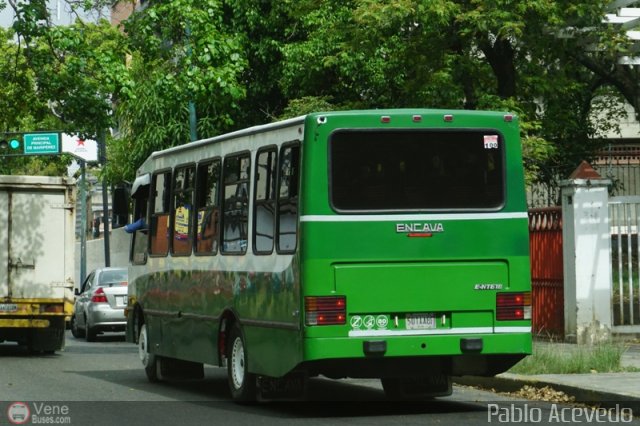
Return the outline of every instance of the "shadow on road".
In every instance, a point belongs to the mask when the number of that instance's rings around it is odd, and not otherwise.
[[[74,373],[127,386],[135,391],[145,393],[145,401],[136,402],[151,410],[156,406],[167,404],[181,410],[189,406],[200,409],[211,408],[239,413],[281,418],[315,418],[385,416],[408,414],[486,412],[486,406],[462,401],[450,401],[445,398],[405,403],[388,401],[381,389],[346,382],[315,378],[310,380],[307,401],[278,401],[241,405],[232,402],[230,398],[225,369],[206,367],[206,379],[191,381],[164,381],[157,383],[148,382],[143,371],[135,372],[128,370],[86,371]]]

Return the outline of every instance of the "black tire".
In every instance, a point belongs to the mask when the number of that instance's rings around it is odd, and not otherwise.
[[[96,329],[91,327],[87,322],[85,332],[85,337],[87,342],[95,342],[97,334],[98,334]]]
[[[64,318],[51,318],[49,328],[37,328],[29,330],[29,332],[26,343],[28,351],[33,354],[51,354],[64,348],[65,338],[65,323]]]
[[[71,332],[74,338],[78,338],[77,339],[85,337],[85,330],[78,328],[76,316],[74,314],[71,318]]]
[[[240,326],[235,322],[230,331],[227,349],[227,363],[228,383],[232,399],[236,402],[243,403],[255,402],[257,396],[256,375],[248,372],[247,367],[248,355],[244,337]]]
[[[143,323],[139,330],[138,339],[138,352],[140,360],[142,363],[147,377],[150,382],[158,382],[160,378],[158,372],[158,358],[156,355],[149,352],[149,340],[146,325]]]

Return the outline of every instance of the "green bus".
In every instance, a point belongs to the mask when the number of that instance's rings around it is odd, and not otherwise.
[[[317,113],[247,129],[153,153],[139,169],[130,191],[134,206],[130,260],[127,340],[138,344],[140,358],[150,381],[176,377],[203,377],[203,364],[226,367],[232,399],[239,401],[295,395],[305,389],[307,378],[322,375],[331,378],[379,378],[389,398],[417,398],[450,395],[452,375],[493,375],[505,371],[531,352],[531,305],[528,232],[521,148],[516,115],[500,112],[418,109],[392,109]]]

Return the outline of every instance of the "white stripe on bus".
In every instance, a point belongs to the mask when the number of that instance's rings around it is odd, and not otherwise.
[[[514,333],[531,332],[532,328],[533,327],[527,326],[529,327],[526,326],[522,327],[495,327],[494,331],[497,333]]]
[[[496,327],[495,329],[492,327],[468,327],[466,328],[443,329],[423,330],[350,330],[348,334],[351,337],[387,337],[400,336],[423,335],[465,334],[490,334],[495,332],[498,333],[516,333],[531,332],[531,327]]]
[[[483,220],[529,219],[527,212],[516,212],[514,213],[464,213],[442,214],[423,214],[401,215],[305,215],[300,218],[301,222],[400,222],[423,221],[436,221]]]

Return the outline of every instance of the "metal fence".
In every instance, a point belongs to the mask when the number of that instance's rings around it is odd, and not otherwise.
[[[591,165],[602,177],[611,180],[610,196],[625,196],[640,195],[640,147],[636,145],[613,145],[600,152]],[[529,185],[527,189],[527,203],[529,208],[542,208],[560,205],[560,189],[559,182],[564,179],[568,179],[568,176],[563,176],[559,173],[552,173],[555,177],[548,183],[540,183]]]
[[[551,208],[529,209],[530,248],[531,260],[533,316],[532,321],[533,332],[540,337],[563,339],[564,333],[564,291],[562,239],[562,214],[560,206]]]
[[[610,197],[609,204],[609,215],[611,234],[611,254],[613,287],[612,292],[612,307],[614,331],[623,332],[640,333],[640,257],[638,251],[640,244],[640,235],[638,231],[640,224],[640,196]]]

